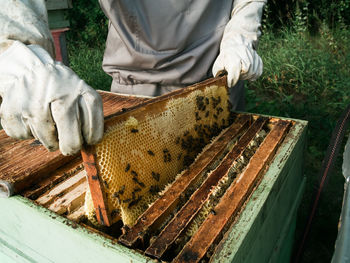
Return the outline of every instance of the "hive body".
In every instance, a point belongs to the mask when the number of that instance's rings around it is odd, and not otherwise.
[[[124,224],[133,225],[138,216],[157,198],[158,194],[165,186],[173,181],[178,173],[188,166],[207,143],[224,128],[228,126],[230,117],[227,89],[223,86],[209,86],[203,89],[194,90],[184,96],[175,96],[142,111],[130,112],[121,115],[108,125],[102,142],[95,146],[99,176],[105,193],[107,206],[113,223],[113,214],[120,213]]]
[[[1,205],[6,213],[2,214],[0,237],[0,262],[24,261],[47,262],[76,261],[95,262],[104,257],[105,261],[122,262],[149,262],[157,258],[163,262],[180,262],[184,260],[194,262],[288,262],[292,246],[297,208],[301,199],[305,181],[302,171],[303,152],[306,133],[306,122],[295,120],[281,120],[277,118],[246,113],[239,113],[229,117],[234,119],[231,125],[207,144],[191,165],[178,174],[172,183],[167,185],[157,198],[137,220],[133,227],[123,227],[120,221],[110,227],[91,229],[83,214],[83,210],[81,186],[86,183],[79,158],[52,172],[22,193],[24,197],[18,196],[6,199],[0,199]],[[122,103],[117,103],[113,100],[114,116],[119,115],[119,122],[127,121],[130,129],[144,119],[142,113],[133,110],[121,110],[129,107]],[[96,172],[90,176],[104,188],[108,185],[102,181]],[[153,108],[147,108],[148,112],[164,111],[165,103]],[[84,162],[86,167],[95,166],[95,160]],[[107,129],[115,124],[107,119],[106,124]],[[132,100],[130,96],[115,101]],[[154,152],[146,152],[151,156],[156,156]],[[154,174],[152,178],[158,179],[158,175]],[[87,200],[94,199],[87,195]],[[43,248],[42,240],[46,240]]]

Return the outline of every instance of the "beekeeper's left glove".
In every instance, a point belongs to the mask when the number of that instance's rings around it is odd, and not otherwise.
[[[59,148],[63,154],[68,155],[76,153],[81,147],[84,141],[88,144],[95,144],[102,138],[104,121],[102,107],[102,100],[98,93],[90,87],[70,69],[59,62],[53,60],[48,52],[38,45],[26,45],[18,41],[14,41],[0,56],[0,96],[2,100],[0,111],[1,124],[8,135],[18,139],[36,138],[47,148],[52,151]]]
[[[216,76],[221,71],[225,70],[227,73],[228,86],[233,87],[239,79],[244,80],[255,80],[262,74],[263,66],[262,60],[256,51],[257,44],[260,34],[260,22],[264,5],[267,1],[263,0],[257,0],[253,1],[245,0],[235,0],[231,18],[225,28],[222,40],[220,46],[220,52],[213,66],[213,75]]]

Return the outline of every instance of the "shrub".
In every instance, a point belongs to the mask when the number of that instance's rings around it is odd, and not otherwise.
[[[107,36],[108,24],[107,19],[101,9],[97,0],[73,0],[73,8],[69,10],[68,15],[71,25],[70,30],[67,35],[68,41],[72,42],[83,42],[90,47],[94,47],[104,45]]]
[[[328,27],[333,29],[341,25],[350,25],[350,0],[340,0],[336,1],[332,0],[287,0],[283,1],[273,0],[269,0],[264,15],[264,19],[268,25],[272,26],[274,30],[280,29],[286,26],[291,26],[295,24],[295,21],[301,20],[306,22],[307,28],[313,32],[317,32],[322,24],[325,23]]]

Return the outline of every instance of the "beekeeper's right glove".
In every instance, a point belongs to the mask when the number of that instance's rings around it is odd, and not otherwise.
[[[59,148],[64,155],[70,155],[78,152],[84,141],[88,144],[95,144],[102,139],[104,122],[101,98],[97,92],[90,87],[70,69],[59,62],[53,60],[48,52],[38,45],[26,45],[18,41],[14,41],[11,45],[0,54],[0,94],[2,101],[0,108],[1,124],[8,135],[14,138],[23,139],[34,137],[38,140],[48,149],[53,151]]]
[[[48,18],[44,0],[0,0],[1,5],[0,12],[0,111],[1,123],[7,134],[15,138],[22,139],[34,137],[42,142],[45,147],[52,151],[59,148],[64,155],[76,153],[81,147],[83,142],[90,144],[95,144],[102,138],[103,130],[103,123],[102,103],[99,94],[78,77],[72,70],[60,63],[53,60],[54,54],[53,40],[48,25]]]

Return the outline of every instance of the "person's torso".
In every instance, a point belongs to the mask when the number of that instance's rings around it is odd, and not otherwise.
[[[214,60],[217,56],[224,28],[230,17],[233,1],[222,0],[135,0],[100,0],[101,7],[110,21],[103,66],[106,72],[110,74],[121,83],[125,84],[148,83],[179,84],[190,84],[206,78]]]

